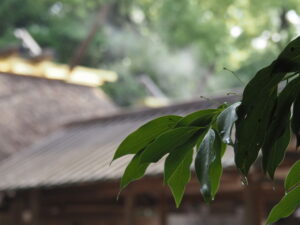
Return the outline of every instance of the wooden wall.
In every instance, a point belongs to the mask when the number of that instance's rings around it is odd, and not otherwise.
[[[175,221],[189,221],[193,216],[201,222],[199,224],[215,225],[219,223],[213,221],[223,221],[223,225],[226,225],[225,218],[233,225],[262,225],[268,209],[268,203],[277,201],[283,194],[282,181],[278,181],[273,183],[268,182],[255,172],[250,177],[250,185],[246,186],[242,185],[240,176],[238,172],[234,170],[227,170],[223,176],[219,194],[216,197],[216,201],[209,207],[205,207],[199,192],[199,185],[194,176],[186,190],[182,205],[179,209],[175,209],[175,204],[167,187],[162,184],[162,177],[147,177],[131,185],[121,193],[119,200],[116,200],[118,192],[118,182],[111,181],[60,187],[45,188],[33,190],[22,190],[10,195],[7,199],[4,207],[0,208],[0,225],[6,225],[121,225],[177,225]],[[174,224],[167,224],[171,222]]]

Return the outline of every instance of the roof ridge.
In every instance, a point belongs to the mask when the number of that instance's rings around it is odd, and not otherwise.
[[[197,110],[196,108],[202,109],[207,108],[212,108],[216,107],[225,102],[233,103],[233,102],[237,101],[242,97],[235,95],[229,95],[225,96],[223,95],[219,96],[209,99],[194,99],[187,101],[178,102],[170,105],[153,108],[146,107],[129,109],[122,109],[114,113],[84,120],[78,121],[73,121],[65,125],[65,127],[74,126],[81,124],[88,124],[96,122],[127,119],[133,117],[136,119],[137,116],[143,118],[153,116],[156,114],[160,114],[165,112],[167,114],[170,110],[175,112],[180,110],[189,108]]]

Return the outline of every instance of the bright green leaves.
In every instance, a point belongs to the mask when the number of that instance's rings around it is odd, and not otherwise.
[[[193,151],[195,144],[202,141],[207,130],[202,130],[199,132],[187,143],[178,147],[170,153],[165,161],[164,174],[164,181],[170,188],[174,197],[177,207],[179,207],[181,201],[183,196],[186,184],[189,182],[191,174],[190,167],[193,157]]]
[[[297,187],[285,195],[281,200],[271,211],[269,215],[266,223],[269,224],[273,223],[279,220],[279,219],[287,217],[291,215],[300,204],[300,187]]]
[[[288,191],[295,187],[295,186],[300,184],[300,160],[293,165],[289,172],[287,178],[286,176],[284,187],[285,185],[285,190]]]
[[[209,129],[204,138],[197,151],[195,162],[195,169],[197,177],[200,182],[201,186],[200,190],[204,198],[205,202],[211,202],[214,198],[219,186],[219,183],[222,172],[221,157],[225,148],[220,139],[213,129]]]
[[[190,142],[195,134],[196,136],[198,132],[202,133],[204,129],[199,127],[179,127],[181,128],[176,128],[166,132],[161,135],[154,141],[148,145],[141,155],[141,161],[144,162],[156,162],[160,159],[166,154],[171,152],[175,149],[181,145],[188,144],[189,140]]]
[[[150,163],[142,163],[140,160],[140,153],[137,153],[130,162],[125,170],[124,174],[121,179],[120,188],[121,190],[125,188],[127,185],[133,181],[138,179],[144,176],[146,170]]]
[[[240,104],[240,102],[238,102],[233,104],[224,110],[218,117],[216,122],[218,130],[223,142],[227,144],[232,144],[231,135],[232,128],[235,122],[238,118],[237,119],[236,109]]]
[[[198,126],[203,127],[209,125],[213,119],[216,115],[221,112],[221,109],[206,109],[208,110],[203,110],[197,111],[188,115],[184,117],[178,122],[177,127],[184,126]]]
[[[120,145],[115,154],[114,159],[119,158],[128,154],[135,154],[135,155],[128,165],[122,177],[120,185],[121,189],[125,188],[131,182],[144,176],[147,168],[151,163],[156,162],[161,159],[164,155],[169,154],[165,162],[165,182],[170,188],[178,207],[182,199],[186,184],[187,184],[191,176],[190,166],[193,159],[193,150],[195,145],[201,143],[202,140],[209,126],[215,122],[215,118],[224,109],[218,109],[214,110],[205,110],[190,114],[185,117],[169,116],[160,117],[147,123],[128,136]]]
[[[115,154],[114,159],[119,158],[128,154],[135,154],[125,171],[121,180],[120,188],[123,189],[131,182],[142,177],[150,163],[156,163],[167,154],[169,154],[165,161],[164,174],[164,181],[170,188],[175,200],[177,208],[182,199],[185,188],[191,177],[191,171],[190,166],[193,160],[194,147],[197,146],[199,149],[197,154],[196,171],[202,186],[201,191],[206,202],[210,202],[214,197],[217,191],[222,170],[221,159],[225,149],[225,144],[223,144],[219,136],[211,127],[216,127],[216,121],[218,117],[223,110],[227,110],[219,119],[219,128],[229,136],[235,119],[234,113],[237,103],[227,109],[225,104],[217,109],[211,109],[199,111],[190,114],[184,117],[170,116],[166,116],[150,121],[129,135],[120,145]]]
[[[174,127],[177,123],[182,117],[178,116],[170,115],[169,116],[165,116],[157,118],[145,124],[132,133],[121,143],[116,151],[114,156],[113,159],[114,160],[128,154],[135,154],[137,153],[143,149],[159,135],[168,130],[169,130]]]
[[[177,208],[180,204],[183,196],[186,184],[189,182],[191,175],[190,166],[192,162],[193,156],[193,147],[189,146],[182,146],[177,149],[171,153],[169,155],[165,162],[165,170],[164,177],[165,183],[167,183],[171,190],[175,200]]]

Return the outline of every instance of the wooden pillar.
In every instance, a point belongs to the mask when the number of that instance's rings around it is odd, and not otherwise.
[[[31,224],[34,225],[40,225],[39,219],[40,217],[40,191],[38,190],[32,190],[30,193],[30,209],[32,217]]]
[[[252,179],[249,179],[249,184],[245,187],[244,192],[245,212],[245,225],[262,225],[264,224],[265,210],[265,203],[263,195],[262,190],[260,187],[260,183],[256,182]]]
[[[165,193],[162,191],[160,196],[158,208],[159,221],[159,225],[167,225],[167,199]]]
[[[8,224],[13,225],[21,225],[22,223],[21,216],[22,218],[22,209],[23,207],[22,200],[18,194],[17,193],[11,201],[9,216],[10,223]]]
[[[128,193],[126,193],[124,197],[125,198],[124,207],[124,220],[122,224],[127,225],[133,225],[134,223],[134,195],[130,192]]]
[[[40,197],[39,192],[38,190],[34,190],[32,191],[17,193],[16,195],[11,201],[10,213],[9,217],[10,221],[10,225],[41,225],[40,220],[39,222]]]

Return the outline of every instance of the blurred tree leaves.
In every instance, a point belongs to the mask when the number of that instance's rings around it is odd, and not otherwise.
[[[199,1],[195,0],[180,1],[170,0],[155,1],[151,0],[124,0],[120,1],[90,0],[43,0],[39,1],[29,0],[2,0],[0,4],[0,48],[17,44],[17,40],[13,37],[13,32],[16,27],[26,27],[41,46],[53,48],[56,52],[57,60],[61,62],[69,62],[77,47],[86,36],[98,10],[105,4],[109,3],[113,5],[106,25],[97,33],[88,49],[82,64],[88,66],[105,68],[115,70],[121,76],[117,83],[104,85],[104,90],[113,97],[118,104],[125,106],[139,102],[148,94],[137,78],[143,74],[147,74],[170,99],[185,99],[221,89],[226,89],[241,86],[238,80],[222,69],[225,67],[235,71],[243,81],[248,81],[261,66],[267,64],[291,38],[297,35],[297,25],[289,20],[287,14],[294,9],[294,16],[300,9],[297,0],[278,1],[266,0],[262,2],[257,0],[226,0],[222,1],[212,0]]]

